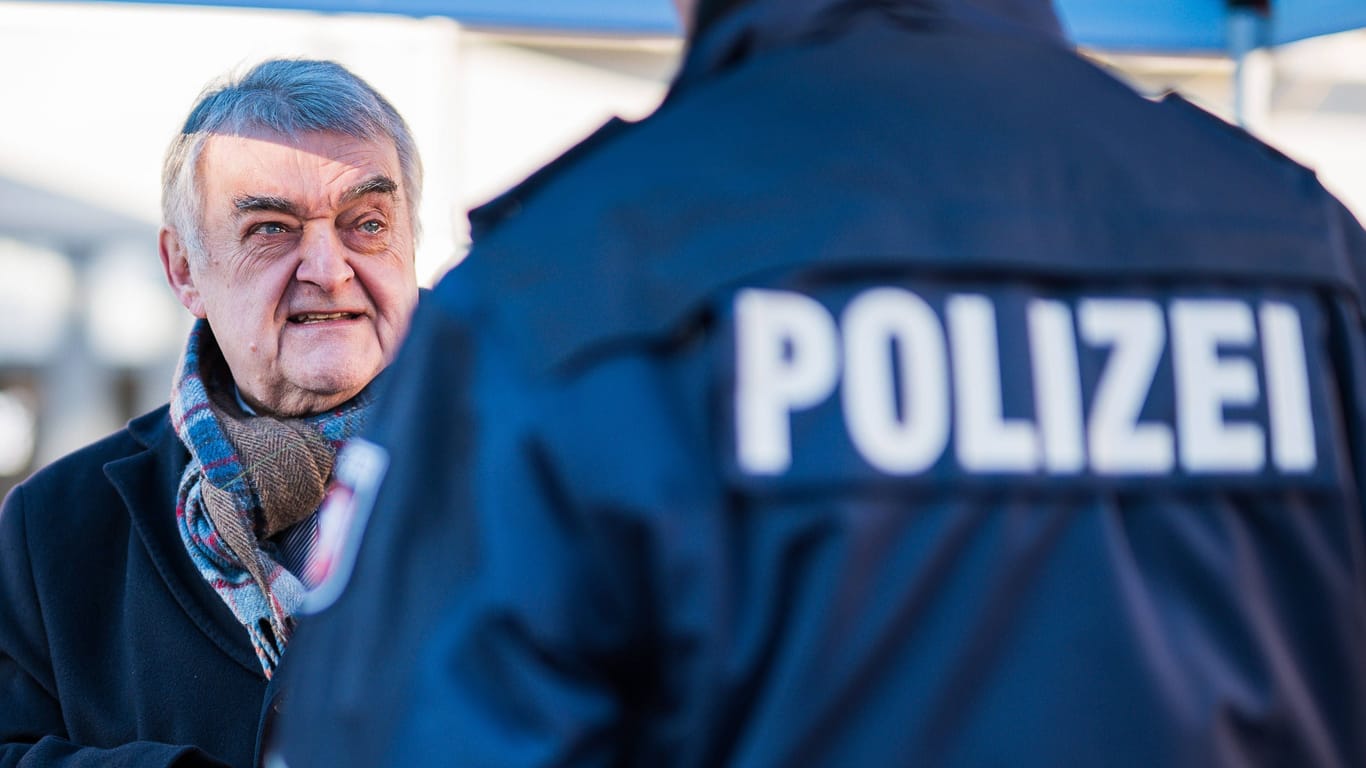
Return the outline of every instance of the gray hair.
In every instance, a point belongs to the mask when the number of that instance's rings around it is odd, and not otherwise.
[[[162,171],[162,212],[164,224],[175,229],[191,255],[198,257],[203,254],[201,226],[202,200],[198,186],[198,161],[208,136],[216,134],[240,135],[253,130],[267,130],[288,137],[314,132],[335,132],[368,141],[391,139],[396,149],[415,239],[421,232],[418,215],[423,173],[417,148],[406,123],[390,103],[370,85],[334,61],[275,59],[260,63],[241,76],[212,84],[200,95],[180,131],[168,148]]]

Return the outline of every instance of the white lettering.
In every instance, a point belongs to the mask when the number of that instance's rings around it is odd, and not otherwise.
[[[897,288],[877,288],[862,293],[849,304],[842,318],[845,359],[842,393],[848,431],[855,446],[870,465],[890,474],[911,474],[926,470],[942,455],[950,434],[947,356],[943,329],[934,310],[916,294]]]
[[[1047,471],[1055,473],[1078,473],[1085,467],[1085,456],[1082,396],[1077,347],[1071,311],[1065,304],[1055,301],[1035,300],[1030,302],[1027,311],[1036,413],[1038,417],[1044,466]]]
[[[1038,438],[1033,423],[1022,419],[1004,419],[1003,412],[1002,384],[994,307],[988,297],[977,295],[953,295],[945,305],[953,363],[954,385],[954,416],[957,427],[956,448],[960,464],[969,471],[1031,472],[1039,467]]]
[[[1091,299],[1080,302],[1077,320],[1081,336],[1088,344],[1112,347],[1098,383],[1088,425],[1088,445],[1092,470],[1102,474],[1156,474],[1172,472],[1174,463],[1173,435],[1169,426],[1162,423],[1139,423],[1138,419],[1151,387],[1165,345],[1162,309],[1155,302],[1133,299]]]
[[[927,472],[941,462],[951,443],[959,470],[976,473],[1029,473],[1041,470],[1053,475],[1156,476],[1180,471],[1194,475],[1314,471],[1317,461],[1311,373],[1300,312],[1292,304],[1213,297],[1156,300],[1137,298],[1029,299],[1022,310],[1024,350],[1010,350],[1003,360],[996,305],[990,295],[949,294],[941,312],[912,290],[891,286],[871,288],[851,298],[838,321],[822,302],[796,292],[752,288],[735,296],[735,458],[742,472],[775,476],[791,469],[798,414],[833,400],[836,391],[850,445],[874,471],[904,476]],[[824,459],[843,438],[823,432],[800,439],[813,442],[803,459]],[[1033,389],[1033,414],[1007,414],[1008,395],[1023,395],[1025,385]],[[1093,354],[1104,356],[1099,372],[1084,367]],[[1164,376],[1156,403],[1149,403],[1158,373]],[[832,413],[822,412],[818,422],[824,430]]]
[[[1305,472],[1313,470],[1317,463],[1313,415],[1310,403],[1308,366],[1299,314],[1292,306],[1277,302],[1267,302],[1260,307],[1259,315],[1263,346],[1263,358],[1270,425],[1272,459],[1278,469],[1288,472]]]
[[[781,474],[791,465],[790,413],[817,405],[833,391],[839,376],[837,335],[833,316],[817,301],[793,292],[750,289],[739,292],[736,301],[736,417],[737,459],[742,469],[753,474]]]
[[[1175,384],[1180,459],[1182,467],[1191,473],[1225,471],[1258,471],[1265,465],[1265,437],[1260,427],[1252,423],[1228,423],[1223,416],[1225,406],[1254,406],[1259,395],[1255,368],[1249,359],[1219,355],[1220,346],[1250,347],[1255,341],[1255,327],[1251,310],[1245,303],[1231,300],[1178,300],[1172,302],[1169,311],[1172,341],[1172,361]]]

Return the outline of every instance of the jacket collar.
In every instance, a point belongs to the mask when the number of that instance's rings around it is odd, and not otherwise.
[[[163,409],[159,408],[134,419],[128,423],[127,429],[131,436],[144,448],[151,448],[157,445],[169,437],[174,437],[169,418]]]
[[[1051,0],[700,0],[696,28],[690,38],[686,55],[670,95],[686,89],[694,82],[729,68],[757,53],[823,34],[857,14],[869,10],[879,10],[907,22],[935,20],[950,20],[981,28],[994,28],[1014,34],[1043,36],[1065,44],[1065,37]]]

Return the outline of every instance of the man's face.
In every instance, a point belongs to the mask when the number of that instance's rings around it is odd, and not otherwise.
[[[208,138],[198,163],[202,212],[202,258],[188,258],[175,230],[162,230],[162,256],[171,282],[182,302],[195,316],[207,318],[243,398],[256,409],[289,416],[316,413],[341,404],[361,391],[394,357],[417,299],[412,222],[395,147],[388,141],[370,142],[339,134],[313,133],[292,141],[267,131],[244,136],[215,135]]]

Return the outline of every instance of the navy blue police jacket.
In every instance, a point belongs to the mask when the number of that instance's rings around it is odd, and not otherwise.
[[[1044,2],[751,0],[702,27],[662,108],[636,125],[612,125],[476,215],[475,249],[422,306],[369,439],[377,493],[348,583],[335,602],[300,627],[278,755],[288,767],[345,765],[940,766],[1366,766],[1366,556],[1360,492],[1366,419],[1366,340],[1362,320],[1363,231],[1307,170],[1180,99],[1146,100],[1073,53]]]
[[[131,422],[124,430],[49,465],[11,491],[0,513],[0,766],[137,766],[238,766],[244,768],[257,764],[266,711],[278,701],[278,686],[265,678],[244,629],[193,565],[180,538],[176,520],[177,485],[189,459],[164,406]]]

